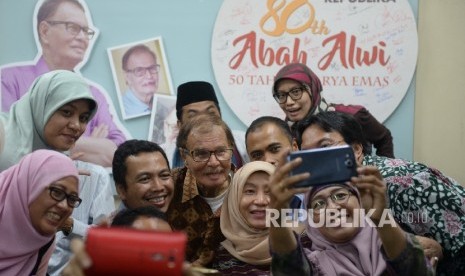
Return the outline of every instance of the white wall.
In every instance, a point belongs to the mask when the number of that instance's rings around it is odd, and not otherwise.
[[[454,178],[465,186],[465,52],[465,0],[419,0],[418,30],[419,34],[419,55],[417,71],[415,102],[414,139],[414,160],[425,163],[439,169],[445,174]]]

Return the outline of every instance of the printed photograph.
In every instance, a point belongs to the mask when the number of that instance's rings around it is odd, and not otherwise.
[[[173,156],[174,150],[176,147],[176,139],[178,135],[179,130],[177,126],[176,107],[176,96],[170,96],[156,95],[154,98],[153,108],[153,112],[151,116],[149,134],[148,140],[154,142],[158,144],[163,148],[169,159]]]
[[[107,49],[118,99],[123,119],[129,119],[151,114],[154,107],[154,95],[174,95],[169,70],[161,37],[157,37],[150,39],[112,47]]]

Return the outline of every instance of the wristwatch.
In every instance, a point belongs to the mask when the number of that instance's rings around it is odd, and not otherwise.
[[[72,232],[73,228],[74,222],[72,217],[69,217],[62,226],[61,229],[65,236],[67,236]]]

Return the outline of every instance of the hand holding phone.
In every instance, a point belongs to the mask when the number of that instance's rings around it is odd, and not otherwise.
[[[291,171],[290,175],[294,175],[302,173],[309,172],[311,177],[294,185],[294,187],[304,187],[317,186],[335,183],[343,183],[350,180],[352,176],[357,176],[356,166],[357,167],[353,150],[350,146],[344,145],[346,146],[341,146],[325,148],[321,148],[291,152],[288,157],[288,161],[293,160],[298,157],[302,157],[302,161],[301,165]]]

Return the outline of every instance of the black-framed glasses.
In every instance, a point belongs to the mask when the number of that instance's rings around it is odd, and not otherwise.
[[[125,71],[133,74],[138,77],[144,76],[147,73],[145,72],[149,72],[152,75],[157,74],[159,71],[160,65],[158,64],[153,65],[148,67],[137,67],[133,69],[129,69],[125,70]]]
[[[213,151],[211,151],[204,149],[198,149],[190,151],[190,152],[186,149],[183,150],[192,157],[194,161],[199,162],[208,162],[208,161],[211,157],[211,155],[215,155],[216,158],[220,161],[226,161],[232,159],[233,149],[229,148],[224,148],[220,149],[217,149]]]
[[[80,32],[82,30],[83,32],[89,40],[92,39],[95,34],[95,31],[87,27],[79,26],[81,25],[72,22],[66,21],[46,21],[48,24],[53,25],[57,25],[61,24],[66,26],[65,27],[66,31],[73,36],[77,36]]]
[[[297,87],[293,88],[287,92],[281,92],[277,91],[277,92],[273,94],[274,99],[280,104],[286,103],[288,95],[291,99],[295,101],[301,99],[303,94],[306,90],[306,87],[304,86],[299,86],[301,87]]]
[[[321,211],[326,209],[328,205],[328,199],[331,199],[332,202],[339,205],[343,205],[347,203],[348,200],[352,194],[352,192],[346,189],[338,189],[326,198],[318,198],[311,201],[309,207],[314,211],[312,212],[317,213]]]
[[[55,200],[59,202],[60,202],[65,199],[67,200],[67,203],[69,207],[74,208],[78,207],[81,203],[82,199],[75,195],[69,194],[68,194],[63,190],[59,188],[52,186],[48,188],[50,193],[50,196]]]

